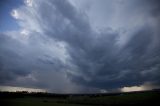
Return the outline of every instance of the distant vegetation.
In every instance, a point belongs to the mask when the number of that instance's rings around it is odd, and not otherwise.
[[[40,93],[42,92],[36,93],[34,92],[30,93],[25,91],[21,92],[0,92],[0,106],[2,104],[6,106],[87,106],[85,105],[90,106],[104,106],[120,104],[148,104],[152,105],[156,103],[156,104],[160,104],[160,90],[153,90],[151,91],[136,92],[124,93],[116,93],[94,94],[62,94],[44,93]]]

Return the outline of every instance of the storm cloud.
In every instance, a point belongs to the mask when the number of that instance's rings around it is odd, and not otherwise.
[[[0,85],[30,87],[44,89],[46,89],[51,92],[98,92],[103,89],[108,90],[116,89],[133,86],[140,86],[146,83],[151,83],[151,85],[158,86],[160,85],[160,75],[159,71],[160,67],[160,28],[159,24],[160,20],[160,4],[158,0],[149,1],[145,0],[136,0],[132,1],[126,0],[103,0],[99,1],[95,0],[81,0],[81,2],[74,0],[27,0],[25,3],[11,11],[11,14],[20,28],[17,30],[11,30],[0,33]]]

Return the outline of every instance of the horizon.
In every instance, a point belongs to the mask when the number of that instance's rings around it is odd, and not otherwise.
[[[160,89],[160,87],[155,87],[153,88],[149,87],[142,85],[144,86],[139,86],[125,87],[117,90],[109,91],[103,90],[99,92],[96,92],[92,93],[94,92],[89,93],[83,92],[79,93],[65,92],[67,93],[53,92],[49,92],[45,89],[30,88],[26,87],[21,87],[15,86],[17,87],[13,86],[0,86],[0,92],[25,92],[23,91],[30,93],[34,93],[32,92],[37,93],[35,92],[39,93],[37,92],[46,93],[51,93],[55,94],[53,93],[60,94],[90,94],[103,93],[101,94],[110,93],[119,93],[136,92],[143,91],[141,92],[146,91],[148,91],[156,89]]]

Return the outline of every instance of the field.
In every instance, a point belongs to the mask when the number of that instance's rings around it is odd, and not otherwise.
[[[28,93],[24,92],[14,93],[1,92],[0,95],[0,105],[3,106],[106,106],[124,104],[134,104],[132,105],[141,104],[150,104],[152,105],[156,103],[160,104],[160,91],[148,91],[146,92],[141,92],[123,93],[104,94],[61,94],[35,93]]]

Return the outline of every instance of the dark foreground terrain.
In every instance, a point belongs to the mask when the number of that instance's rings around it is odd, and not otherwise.
[[[0,106],[105,106],[116,105],[131,104],[135,105],[140,104],[152,104],[150,105],[156,104],[160,104],[160,90],[154,90],[150,91],[139,92],[123,93],[118,93],[100,94],[60,94],[42,93],[37,93],[19,92],[14,92],[16,93],[10,92],[0,92]]]

